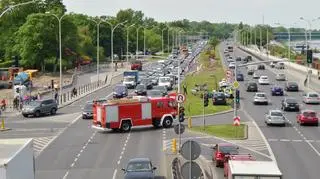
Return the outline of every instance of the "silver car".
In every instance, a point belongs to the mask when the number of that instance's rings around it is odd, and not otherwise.
[[[22,114],[24,117],[28,117],[30,115],[34,115],[32,116],[38,117],[43,114],[48,114],[55,115],[58,108],[58,105],[54,99],[48,99],[44,100],[40,100],[32,101],[24,105],[22,109]]]
[[[320,95],[318,93],[314,92],[310,92],[303,94],[303,102],[307,104],[320,104]]]
[[[279,81],[286,81],[286,75],[283,73],[279,73],[277,74],[276,75],[276,80]]]
[[[282,111],[280,110],[269,110],[269,111],[265,116],[265,123],[268,125],[280,125],[285,126],[286,124],[286,119]]]
[[[264,93],[258,92],[260,93],[256,93],[254,97],[254,104],[263,104],[268,105],[268,99],[266,95],[266,93]]]

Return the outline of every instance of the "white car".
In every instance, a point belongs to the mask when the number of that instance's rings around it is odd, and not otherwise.
[[[277,74],[276,75],[276,80],[279,81],[286,81],[286,75],[283,73],[279,73]]]
[[[280,125],[285,126],[286,124],[286,119],[282,111],[280,110],[268,110],[270,111],[266,114],[265,119],[265,123],[268,125]]]
[[[260,77],[258,81],[259,84],[262,85],[268,85],[269,83],[269,81],[268,76],[260,76]]]
[[[276,69],[285,69],[285,64],[282,62],[278,62],[275,66]]]
[[[228,66],[229,69],[235,69],[235,62],[231,62]]]
[[[164,86],[168,89],[166,90],[171,90],[172,89],[171,78],[169,77],[159,77],[158,84],[158,86]]]
[[[123,79],[123,85],[127,86],[127,88],[135,88],[137,84],[136,83],[136,77],[134,76],[125,76]]]
[[[234,62],[233,58],[231,57],[233,56],[229,56],[227,59],[227,62]]]
[[[254,72],[253,75],[253,79],[259,79],[260,78],[260,74],[259,74],[256,72]]]
[[[268,105],[268,99],[266,95],[266,93],[264,93],[258,92],[260,93],[256,93],[254,97],[254,102],[253,100],[254,104],[263,104]]]
[[[307,104],[320,104],[320,95],[318,93],[314,92],[310,92],[303,94],[303,102]]]

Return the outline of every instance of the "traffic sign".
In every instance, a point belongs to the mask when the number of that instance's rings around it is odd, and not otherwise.
[[[178,124],[174,126],[174,130],[177,135],[182,134],[183,134],[185,130],[185,126],[181,124],[179,129],[179,124]]]
[[[196,142],[191,140],[187,140],[189,141],[184,142],[181,148],[181,154],[184,159],[189,160],[195,160],[199,157],[201,153],[201,149],[199,144]]]
[[[240,85],[238,81],[234,81],[233,86],[235,88],[239,88],[239,84]]]
[[[178,93],[180,94],[177,94],[176,98],[176,102],[181,103],[183,103],[185,101],[186,97],[182,94]]]
[[[183,178],[188,179],[197,179],[201,177],[202,171],[200,167],[196,162],[192,161],[188,161],[184,163],[181,168],[181,173],[183,177]]]
[[[239,126],[240,124],[240,117],[238,116],[237,115],[234,119],[233,125],[235,126]]]

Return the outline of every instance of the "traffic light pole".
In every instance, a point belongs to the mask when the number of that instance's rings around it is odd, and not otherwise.
[[[178,149],[179,153],[180,153],[181,145],[181,129],[180,114],[180,103],[178,103],[178,113],[179,129],[179,137],[178,146],[179,144]],[[180,66],[181,60],[178,56],[178,94],[180,94]]]
[[[234,119],[237,115],[237,89],[235,89],[234,92],[234,99],[233,97],[234,101],[233,101],[234,103]],[[235,63],[234,78],[235,78],[234,81],[237,81],[237,60]],[[236,59],[234,51],[236,49],[234,48],[235,46],[234,44],[233,51],[233,58]]]
[[[205,131],[206,122],[205,119],[205,104],[204,106],[205,100],[205,94],[203,94],[203,127]]]

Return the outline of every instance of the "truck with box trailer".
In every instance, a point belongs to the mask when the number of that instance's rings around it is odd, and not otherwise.
[[[139,73],[137,70],[133,70],[129,71],[124,71],[123,76],[123,85],[125,85],[129,88],[135,88],[138,83]]]
[[[0,139],[0,179],[35,179],[35,164],[33,146],[33,139]]]
[[[282,174],[277,165],[274,161],[258,161],[246,160],[248,161],[240,160],[229,160],[227,165],[228,169],[227,179],[282,179]]]

